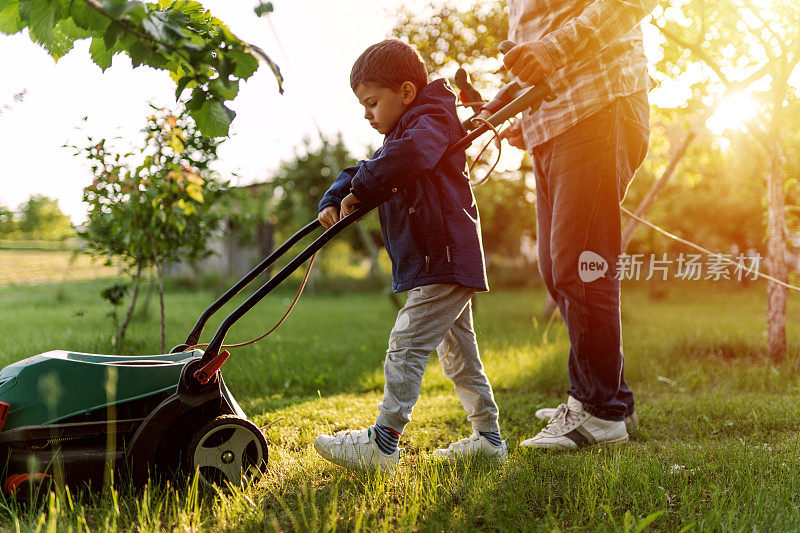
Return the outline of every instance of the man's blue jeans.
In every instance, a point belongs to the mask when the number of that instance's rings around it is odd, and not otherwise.
[[[616,275],[621,246],[620,204],[635,173],[647,153],[649,134],[649,106],[646,92],[616,99],[602,109],[551,140],[532,149],[536,174],[537,222],[539,267],[548,290],[558,305],[567,328],[571,346],[569,356],[570,395],[579,400],[590,414],[606,420],[621,420],[634,411],[634,397],[624,380],[620,312],[620,285]],[[607,267],[605,273],[593,280],[604,262]]]

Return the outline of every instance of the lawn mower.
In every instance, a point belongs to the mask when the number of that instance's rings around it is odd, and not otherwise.
[[[224,382],[220,368],[230,355],[223,343],[226,335],[235,323],[341,231],[379,205],[366,203],[325,231],[235,309],[223,321],[207,346],[197,344],[208,319],[306,236],[322,226],[314,219],[269,255],[203,312],[185,341],[167,354],[144,356],[97,355],[54,350],[13,363],[0,371],[0,464],[6,463],[1,481],[7,494],[31,493],[37,484],[53,482],[98,487],[117,476],[129,476],[137,487],[158,476],[197,472],[203,485],[240,486],[258,477],[266,467],[269,447],[261,429],[249,421]],[[443,158],[468,146],[473,140],[522,111],[539,108],[543,100],[555,97],[547,81],[529,89],[513,84],[487,105],[476,105],[476,94],[463,72],[456,78],[464,100],[468,100],[478,120],[465,120],[469,133],[446,151]],[[502,43],[502,52],[513,43]]]

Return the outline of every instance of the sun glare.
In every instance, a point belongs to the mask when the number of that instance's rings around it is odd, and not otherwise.
[[[757,115],[758,109],[757,103],[744,93],[740,92],[731,95],[725,98],[712,116],[706,121],[706,125],[711,132],[718,136],[723,135],[726,130],[744,130],[745,124]]]

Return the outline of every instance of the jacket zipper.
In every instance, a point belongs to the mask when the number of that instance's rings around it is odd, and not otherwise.
[[[413,206],[408,209],[410,225],[411,226],[412,236],[417,245],[417,246],[424,256],[425,266],[425,273],[430,273],[430,257],[428,249],[420,230],[418,226],[417,210]]]

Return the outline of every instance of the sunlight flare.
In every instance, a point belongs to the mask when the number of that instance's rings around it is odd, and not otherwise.
[[[718,136],[723,135],[726,130],[734,130],[744,131],[746,123],[753,119],[756,115],[758,111],[758,104],[747,94],[742,92],[738,92],[730,95],[724,99],[711,117],[706,121],[706,125],[711,132]]]

